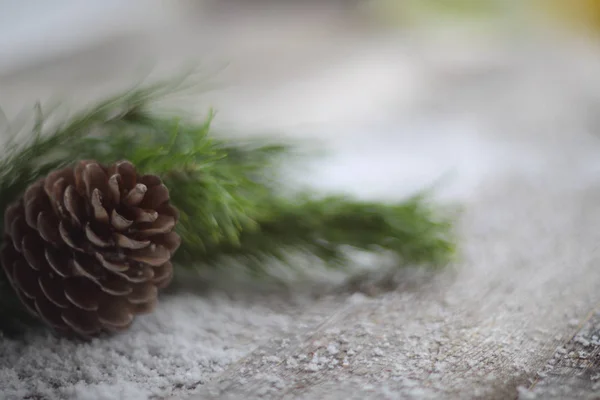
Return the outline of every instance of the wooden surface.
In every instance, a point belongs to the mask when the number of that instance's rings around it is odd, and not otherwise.
[[[356,296],[338,304],[338,310],[318,304],[313,307],[331,313],[320,325],[311,326],[292,336],[267,339],[266,344],[232,366],[220,376],[197,389],[198,395],[189,398],[330,398],[404,398],[413,399],[456,398],[507,399],[528,396],[527,390],[544,369],[557,348],[571,337],[576,326],[586,320],[590,305],[598,301],[595,286],[596,254],[585,262],[558,244],[577,236],[580,229],[589,234],[594,226],[583,222],[583,214],[595,221],[599,213],[585,206],[584,198],[591,199],[598,195],[598,190],[550,196],[541,185],[534,190],[531,182],[520,187],[514,183],[509,186],[495,184],[497,191],[490,189],[490,203],[471,204],[466,217],[472,224],[465,238],[467,255],[456,272],[414,282],[412,289],[405,287],[370,298]],[[555,377],[548,373],[545,383],[562,387],[568,382],[559,366]],[[560,226],[540,224],[552,209],[561,209]],[[595,240],[579,242],[577,250],[592,255],[596,247]],[[581,398],[587,392],[593,398],[594,386],[579,385],[579,396],[555,398]],[[496,226],[489,223],[491,209],[503,216]],[[527,228],[516,228],[507,221],[529,221]],[[553,240],[549,243],[542,236],[552,231]],[[328,351],[333,342],[339,353]]]
[[[600,399],[600,313],[596,307],[573,333],[571,338],[565,343],[557,348],[553,356],[547,360],[546,365],[536,378],[527,391],[523,391],[523,398],[541,398],[553,400],[570,398],[575,399]]]

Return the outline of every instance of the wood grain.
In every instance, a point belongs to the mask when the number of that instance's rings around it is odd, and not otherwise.
[[[574,328],[588,318],[590,305],[598,302],[597,244],[600,239],[595,229],[600,213],[594,203],[600,192],[600,187],[576,188],[553,175],[553,187],[540,177],[533,181],[519,177],[503,181],[497,180],[481,189],[483,194],[471,201],[463,217],[462,227],[464,248],[461,260],[456,269],[433,276],[402,277],[401,281],[413,283],[397,290],[366,298],[356,295],[345,300],[338,298],[339,309],[317,326],[307,327],[291,337],[272,338],[246,358],[235,364],[217,379],[198,389],[197,398],[368,398],[395,398],[504,399],[522,397],[554,354],[556,348],[572,338]],[[315,309],[326,308],[316,303]]]
[[[589,400],[600,399],[600,315],[599,308],[595,308],[577,329],[569,340],[557,348],[552,358],[548,359],[545,367],[527,391],[523,391],[523,398],[542,398],[551,400],[568,398]]]

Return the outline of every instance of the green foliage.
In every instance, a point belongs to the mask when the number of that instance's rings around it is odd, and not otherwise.
[[[440,267],[449,261],[454,249],[451,219],[421,195],[392,205],[363,202],[344,197],[318,197],[310,193],[291,198],[283,194],[279,173],[283,162],[293,153],[293,148],[284,144],[261,141],[230,141],[210,135],[211,112],[203,123],[195,123],[165,116],[151,110],[152,100],[159,99],[171,90],[174,86],[159,85],[128,92],[121,96],[103,102],[51,129],[44,129],[45,118],[39,108],[33,133],[25,143],[11,142],[5,157],[0,162],[0,211],[21,196],[27,186],[52,170],[82,159],[94,159],[108,164],[125,158],[135,164],[140,172],[160,174],[169,189],[172,201],[182,214],[177,229],[182,238],[182,245],[175,257],[177,268],[217,268],[225,258],[236,258],[256,276],[265,276],[264,264],[272,257],[286,262],[288,252],[301,251],[317,257],[333,268],[344,268],[347,247],[370,251],[387,251],[396,255],[399,265],[427,264]],[[13,325],[10,317],[16,315],[17,302],[14,294],[0,278],[0,325]]]
[[[261,273],[265,260],[272,256],[285,262],[290,251],[302,251],[317,257],[333,268],[342,268],[349,261],[345,250],[349,247],[366,251],[385,251],[393,253],[397,258],[399,265],[411,265],[426,264],[432,266],[440,266],[447,263],[454,250],[450,220],[442,218],[422,197],[418,196],[399,204],[389,205],[356,201],[346,197],[331,197],[288,200],[277,198],[265,202],[263,210],[256,215],[257,228],[240,231],[239,243],[229,242],[218,243],[192,255],[189,260],[199,259],[206,264],[217,265],[223,256],[248,257],[245,265]],[[277,246],[272,246],[275,239]]]
[[[20,196],[30,184],[53,170],[71,164],[76,160],[82,159],[80,151],[88,145],[92,145],[102,135],[101,130],[125,123],[138,109],[179,89],[181,81],[166,82],[129,91],[101,102],[57,125],[50,127],[46,126],[52,115],[45,115],[40,105],[35,108],[33,125],[30,131],[5,132],[2,136],[11,135],[7,144],[3,146],[3,156],[0,160],[0,227],[3,227],[3,210]],[[126,154],[130,146],[113,148],[114,155]],[[24,134],[24,140],[19,141]]]

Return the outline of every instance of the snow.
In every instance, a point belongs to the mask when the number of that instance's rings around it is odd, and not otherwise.
[[[171,393],[173,388],[184,390],[201,383],[247,353],[265,336],[285,332],[292,321],[291,315],[283,315],[265,305],[259,304],[252,305],[242,304],[217,296],[213,298],[197,298],[193,296],[182,295],[164,300],[158,313],[140,320],[129,334],[106,340],[98,340],[81,344],[59,339],[49,335],[30,337],[24,342],[12,342],[5,339],[0,350],[0,385],[4,390],[4,398],[22,398],[33,393],[50,398],[92,398],[101,393],[108,398],[128,398],[132,394],[138,393],[136,398],[143,398],[147,394]]]

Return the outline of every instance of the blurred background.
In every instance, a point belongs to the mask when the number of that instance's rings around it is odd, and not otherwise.
[[[338,154],[325,165],[317,165],[319,179],[312,178],[310,183],[343,190],[358,190],[370,197],[393,196],[414,191],[450,173],[454,178],[443,194],[467,197],[478,183],[502,169],[525,173],[561,163],[585,162],[600,129],[597,110],[600,106],[600,0],[177,0],[83,1],[0,0],[0,105],[9,118],[36,102],[59,98],[78,106],[98,97],[154,77],[170,75],[193,69],[201,71],[212,91],[185,101],[185,107],[200,118],[212,106],[218,111],[217,125],[231,132],[265,132],[316,137],[333,146]]]

